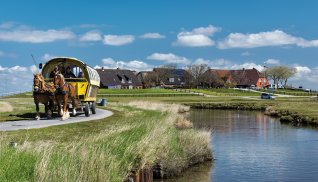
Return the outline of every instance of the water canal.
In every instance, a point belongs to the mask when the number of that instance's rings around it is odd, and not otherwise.
[[[317,181],[318,177],[318,130],[309,128],[297,128],[286,124],[282,124],[276,119],[264,115],[260,112],[241,111],[207,110],[191,110],[190,117],[193,122],[195,127],[201,129],[213,129],[213,136],[211,143],[213,147],[215,160],[213,164],[210,162],[193,167],[182,176],[177,179],[172,179],[167,181],[259,181]]]

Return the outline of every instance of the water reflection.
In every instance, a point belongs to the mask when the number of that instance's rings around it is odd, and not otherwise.
[[[203,174],[195,171],[190,172],[190,176],[202,174],[203,176],[202,180],[198,180],[189,178],[185,178],[173,181],[315,181],[318,177],[318,131],[306,128],[296,128],[286,125],[281,124],[279,121],[264,115],[260,112],[234,111],[208,110],[192,110],[189,117],[193,121],[195,128],[207,128],[213,130],[213,135],[211,143],[213,146],[215,160],[210,171]],[[204,177],[209,176],[209,179]]]
[[[211,177],[211,172],[213,167],[211,161],[198,165],[195,165],[190,168],[186,171],[180,176],[174,178],[162,180],[154,180],[155,182],[159,182],[163,181],[168,182],[206,182],[210,181]]]

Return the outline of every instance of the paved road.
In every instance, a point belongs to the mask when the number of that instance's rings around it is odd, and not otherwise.
[[[100,119],[108,117],[114,114],[110,111],[105,110],[101,109],[96,109],[96,114],[91,114],[90,117],[85,117],[85,115],[83,114],[78,115],[75,117],[69,117],[71,118],[63,121],[61,121],[60,118],[56,118],[48,120],[43,118],[44,119],[38,120],[24,120],[16,121],[4,122],[0,122],[0,131],[11,131],[25,129],[43,128],[51,126],[61,125],[66,124],[75,123],[87,121],[91,121]]]

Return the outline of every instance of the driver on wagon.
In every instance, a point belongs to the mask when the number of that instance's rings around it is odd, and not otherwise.
[[[55,66],[53,70],[50,74],[50,78],[51,78],[55,77],[53,76],[59,73],[59,67],[57,66]]]

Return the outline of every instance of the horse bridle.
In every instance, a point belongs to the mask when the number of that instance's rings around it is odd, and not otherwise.
[[[63,88],[66,84],[65,80],[64,83],[62,86],[56,85],[55,84],[54,82],[54,87],[57,89]],[[61,76],[60,75],[60,80],[62,80]],[[59,76],[57,75],[59,74],[55,75],[55,77]]]
[[[38,87],[38,90],[41,90],[42,88],[42,84],[43,80],[37,75],[36,77],[38,81],[38,85],[35,85],[35,80],[34,83],[34,87]]]

